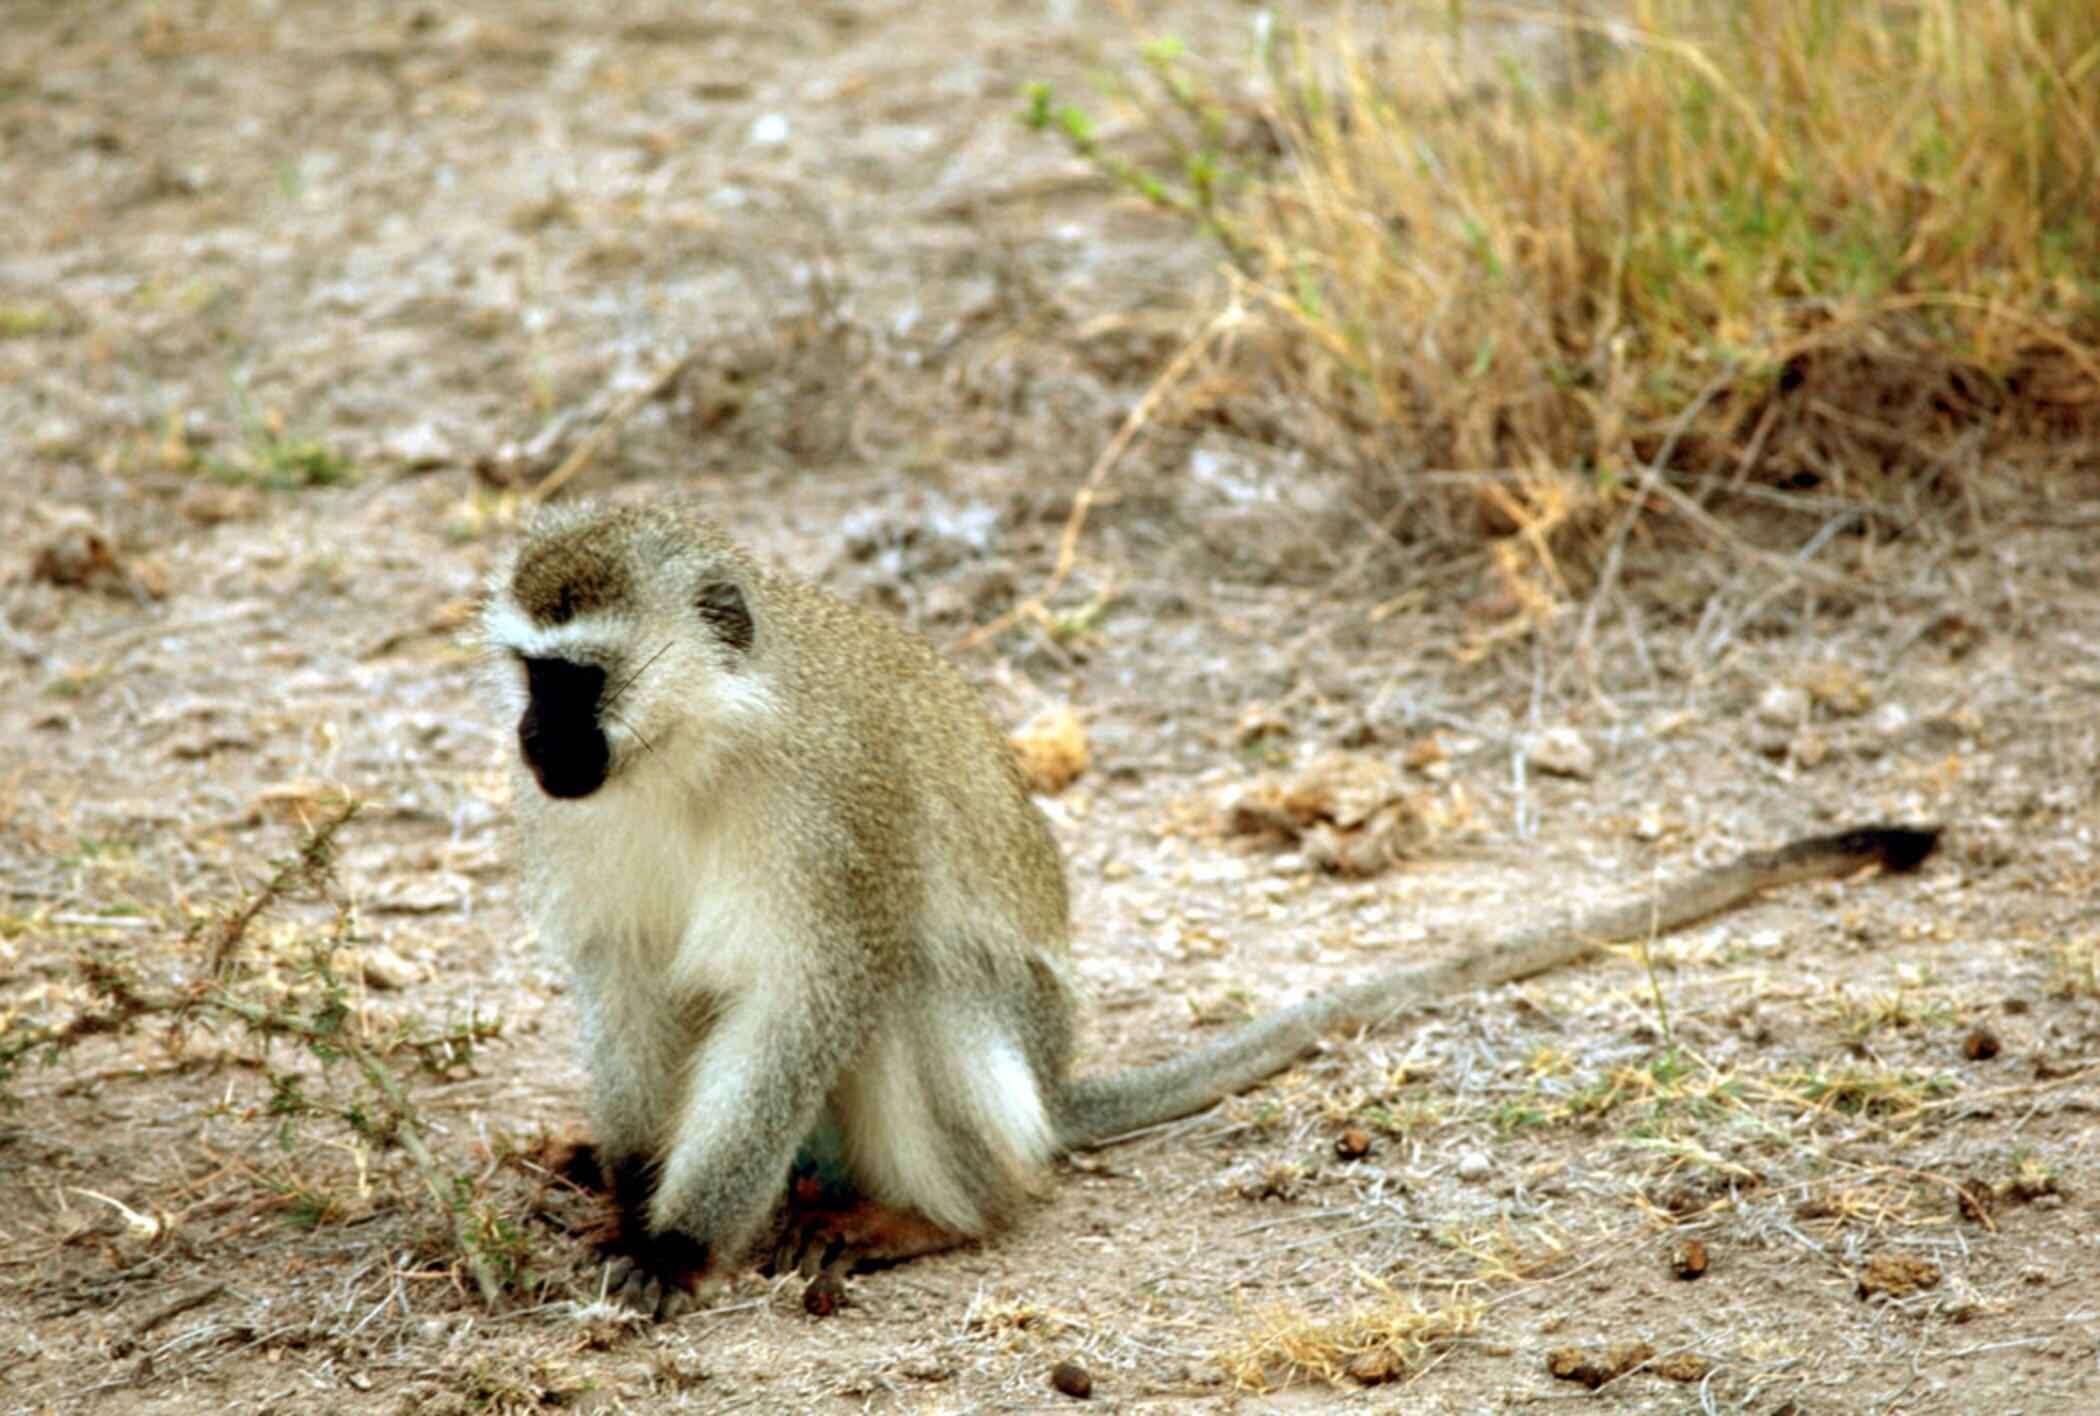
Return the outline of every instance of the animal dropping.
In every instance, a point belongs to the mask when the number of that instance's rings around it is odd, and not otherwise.
[[[1513,936],[1453,959],[1400,969],[1251,1021],[1180,1057],[1123,1072],[1075,1075],[1067,890],[1061,855],[1006,739],[968,683],[919,636],[751,557],[688,504],[547,509],[492,579],[482,616],[502,709],[516,723],[515,796],[523,892],[541,938],[572,973],[591,1079],[592,1172],[610,1193],[611,1215],[599,1239],[621,1300],[663,1318],[703,1301],[753,1258],[820,1274],[941,1249],[994,1231],[1036,1192],[1051,1156],[1203,1109],[1291,1065],[1332,1029],[1375,1025],[1408,1006],[1567,965],[1606,943],[1675,928],[1788,882],[1919,864],[1938,839],[1934,828],[1874,827],[1806,840],[1693,875],[1652,897]]]

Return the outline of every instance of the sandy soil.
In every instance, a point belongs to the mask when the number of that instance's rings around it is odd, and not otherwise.
[[[1068,633],[1017,630],[961,658],[1008,717],[1069,701],[1086,716],[1094,767],[1047,806],[1070,853],[1094,1063],[1154,1058],[1217,1024],[1401,959],[1433,959],[1569,900],[1617,898],[1670,871],[1852,819],[1943,820],[1948,848],[1920,877],[1799,888],[1632,956],[1427,1010],[1212,1113],[1061,1167],[1038,1211],[996,1242],[854,1279],[841,1313],[808,1317],[796,1281],[752,1281],[728,1308],[653,1329],[589,1306],[598,1272],[571,1229],[585,1209],[517,1157],[581,1119],[563,983],[533,952],[507,860],[500,723],[462,628],[516,501],[608,414],[676,368],[582,474],[590,491],[697,490],[760,551],[908,619],[947,646],[1045,581],[1071,490],[1217,292],[1210,254],[1011,121],[1025,81],[1074,87],[1132,46],[1122,17],[1071,5],[219,4],[12,5],[0,92],[8,199],[0,215],[0,653],[0,1029],[62,1022],[90,963],[179,987],[202,960],[191,929],[255,886],[334,787],[368,803],[343,837],[338,878],[372,966],[350,1000],[371,1027],[500,1020],[500,1035],[413,1088],[439,1160],[512,1225],[536,1294],[484,1312],[400,1154],[270,1106],[299,1049],[207,1023],[96,1038],[14,1074],[0,1112],[0,1411],[1035,1409],[1067,1404],[1049,1374],[1076,1360],[1112,1409],[1490,1411],[1584,1395],[1549,1370],[1555,1349],[1647,1343],[1653,1358],[1592,1397],[1609,1411],[2079,1412],[2100,1392],[2100,1193],[2091,1182],[2100,1044],[2100,926],[2093,913],[2100,595],[2078,483],[2019,507],[1920,502],[1883,518],[1786,497],[1755,530],[1809,571],[1638,539],[1584,654],[1580,610],[1494,653],[1467,655],[1500,602],[1479,558],[1360,524],[1350,483],[1279,439],[1163,419],[1120,463],[1063,600]],[[1400,869],[1359,881],[1218,830],[1218,806],[1265,770],[1334,749],[1392,764],[1422,833]],[[1414,1307],[1464,1322],[1391,1383],[1293,1374],[1269,1334],[1327,1352],[1349,1314],[1392,1332]],[[255,930],[258,957],[282,970],[336,911],[302,894]],[[1145,11],[1188,36],[1237,34],[1251,10]],[[355,1079],[306,1065],[322,1094],[354,1097]],[[344,485],[252,486],[342,469]]]

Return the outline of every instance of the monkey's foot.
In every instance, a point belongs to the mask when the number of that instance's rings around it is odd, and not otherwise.
[[[711,1305],[726,1289],[726,1279],[710,1274],[709,1246],[680,1233],[650,1233],[647,1216],[653,1184],[653,1165],[640,1155],[623,1156],[608,1162],[598,1148],[587,1141],[575,1145],[558,1173],[572,1183],[604,1193],[604,1215],[585,1235],[607,1262],[605,1294],[630,1309],[658,1320],[668,1320]]]
[[[796,1271],[809,1278],[823,1271],[835,1275],[885,1266],[952,1248],[969,1241],[972,1236],[939,1225],[916,1212],[861,1198],[842,1205],[811,1206],[791,1195],[769,1267],[773,1273]]]

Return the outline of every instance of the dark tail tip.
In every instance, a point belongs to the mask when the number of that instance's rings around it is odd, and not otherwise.
[[[1939,842],[1943,828],[1937,825],[1921,826],[1873,825],[1847,831],[1829,839],[1829,844],[1843,855],[1876,862],[1890,872],[1907,872],[1917,868],[1933,853]]]

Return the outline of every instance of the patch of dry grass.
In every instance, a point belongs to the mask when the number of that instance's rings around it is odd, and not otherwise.
[[[1697,476],[1882,501],[1980,451],[2061,458],[2100,426],[2100,10],[2082,0],[1640,0],[1601,12],[1438,1],[1387,7],[1334,28],[1258,39],[1253,120],[1283,159],[1246,167],[1221,59],[1205,68],[1169,40],[1140,47],[1144,73],[1132,150],[1165,136],[1169,153],[1148,163],[1119,157],[1085,115],[1038,89],[1030,115],[1128,186],[1212,233],[1286,334],[1269,371],[1295,397],[1319,405],[1396,502],[1427,494],[1398,470],[1476,473],[1478,525],[1505,540],[1512,593],[1560,598],[1609,541],[1604,522],[1632,494],[1686,511],[1679,485]]]
[[[1441,1345],[1473,1332],[1484,1309],[1477,1303],[1454,1301],[1432,1309],[1374,1279],[1375,1297],[1338,1317],[1315,1315],[1287,1305],[1276,1305],[1247,1315],[1240,1331],[1219,1350],[1217,1360],[1229,1380],[1242,1389],[1263,1392],[1309,1378],[1339,1384],[1346,1379],[1369,1385],[1397,1379],[1416,1369]]]

